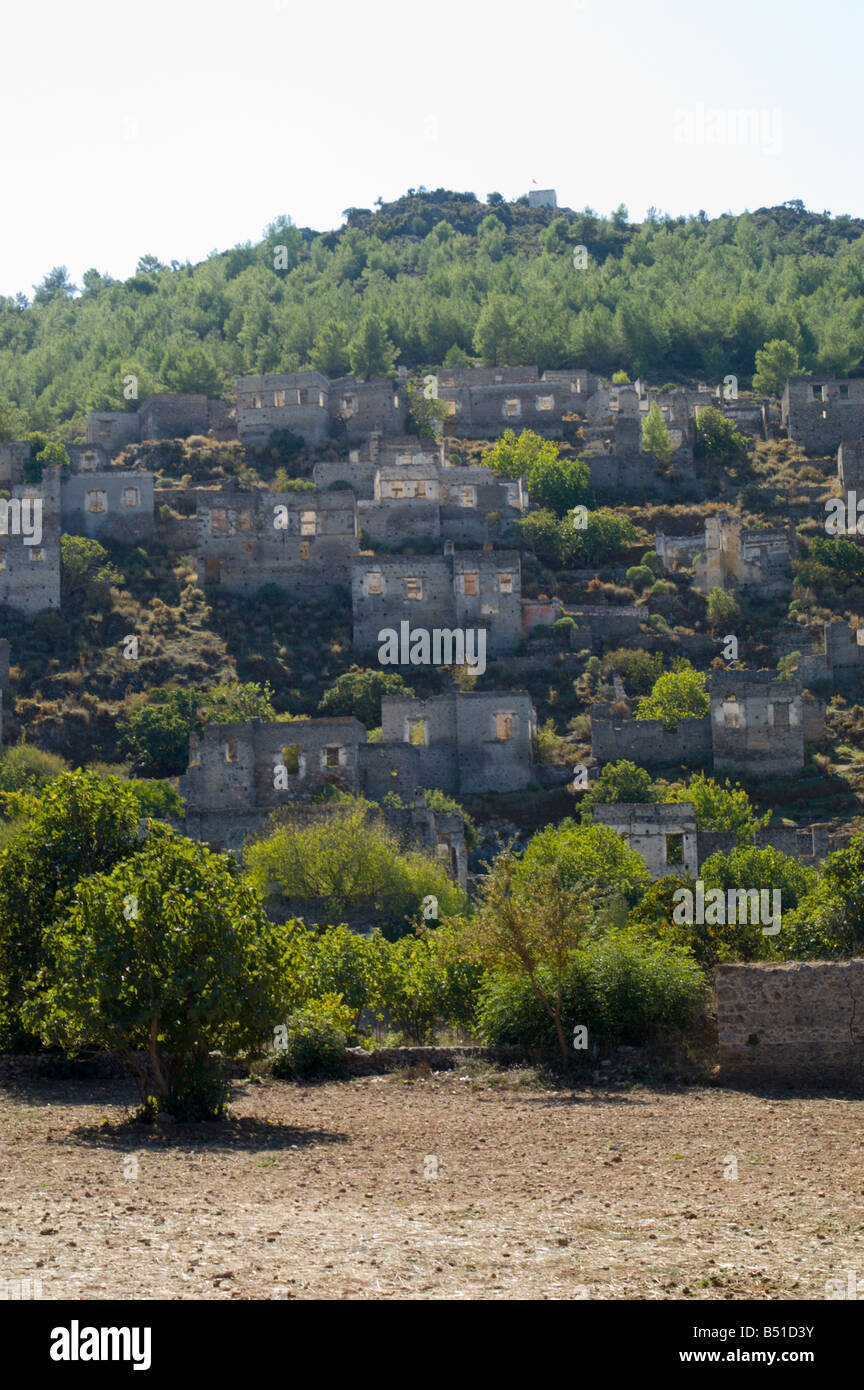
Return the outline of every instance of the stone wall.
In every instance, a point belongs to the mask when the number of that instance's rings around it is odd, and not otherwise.
[[[716,969],[716,984],[720,1075],[723,1082],[757,1082],[794,1081],[816,1084],[831,1080],[864,1080],[864,960],[858,959],[847,962],[799,962],[783,965],[753,964],[722,965]]]
[[[61,489],[61,515],[63,530],[97,539],[108,538],[127,541],[152,536],[154,520],[154,474],[143,471],[128,472],[118,469],[102,472],[87,472],[70,475],[64,470]]]
[[[659,768],[683,765],[692,766],[708,762],[712,754],[711,721],[709,717],[680,720],[674,729],[667,731],[659,719],[639,720],[622,718],[611,713],[610,706],[604,702],[596,702],[591,708],[591,741],[593,757],[600,763],[628,759],[646,768]]]

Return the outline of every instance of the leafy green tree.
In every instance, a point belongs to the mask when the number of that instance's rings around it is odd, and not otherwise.
[[[466,922],[460,940],[461,952],[490,969],[497,969],[506,975],[526,977],[536,999],[554,1024],[563,1067],[569,1068],[570,1056],[563,1028],[563,983],[568,966],[588,931],[593,905],[586,891],[575,892],[565,880],[564,867],[553,859],[537,859],[529,876],[519,871],[522,867],[510,849],[501,853],[481,883],[481,901],[473,916]]]
[[[640,701],[635,714],[636,719],[662,719],[666,728],[671,729],[682,719],[706,717],[710,712],[710,701],[706,688],[706,675],[687,665],[681,664],[677,668],[658,677],[649,695]]]
[[[721,588],[713,587],[707,595],[707,612],[709,621],[712,627],[716,628],[724,626],[735,620],[740,614],[740,606],[734,594]]]
[[[123,584],[123,577],[111,561],[105,548],[98,541],[68,534],[61,534],[60,554],[62,595],[66,602],[74,598],[100,602],[106,598],[111,585]]]
[[[499,476],[514,479],[526,477],[536,468],[551,467],[559,462],[558,446],[531,430],[523,430],[517,435],[514,430],[508,428],[482,455],[481,464],[489,468]]]
[[[351,910],[377,916],[393,926],[404,925],[418,914],[427,895],[437,899],[440,919],[457,914],[464,905],[464,895],[435,858],[420,851],[406,851],[374,805],[356,797],[332,804],[326,817],[316,821],[292,819],[289,811],[274,820],[271,831],[246,847],[249,880],[263,898],[273,901],[328,899],[334,919]]]
[[[529,467],[527,478],[529,497],[554,511],[559,517],[566,516],[576,505],[590,505],[594,501],[589,466],[581,459],[552,458],[541,454]]]
[[[627,372],[623,370],[616,370],[611,378],[614,385],[625,384],[630,384],[631,379]]]
[[[701,831],[714,831],[734,834],[739,845],[749,845],[755,830],[768,824],[771,817],[770,811],[760,817],[756,813],[745,790],[737,784],[733,786],[728,779],[723,785],[701,772],[696,772],[688,783],[666,787],[661,800],[665,802],[690,802],[695,808],[697,828]]]
[[[354,375],[367,380],[376,377],[388,377],[394,372],[396,351],[387,334],[386,326],[377,314],[368,314],[362,320],[358,330],[352,338],[349,345],[349,354],[351,370]]]
[[[26,412],[20,409],[10,401],[0,398],[0,443],[11,441],[24,440],[27,429],[28,419]]]
[[[77,293],[77,287],[72,283],[66,266],[58,266],[48,272],[38,287],[34,286],[35,293],[33,301],[34,305],[45,305],[58,298],[63,299],[69,299]]]
[[[210,721],[222,723],[243,722],[255,718],[271,721],[276,718],[270,685],[254,682],[227,682],[204,688],[178,687],[155,688],[149,692],[146,703],[135,708],[118,721],[121,751],[132,759],[133,768],[148,777],[167,777],[185,772],[188,763],[189,741],[192,730]]]
[[[348,346],[349,332],[347,325],[342,320],[328,319],[316,333],[310,356],[310,366],[333,380],[348,374],[351,365]]]
[[[628,902],[634,902],[650,883],[650,876],[641,855],[631,849],[617,832],[608,826],[579,823],[570,817],[555,825],[546,826],[532,836],[515,872],[519,880],[529,880],[545,865],[554,864],[560,872],[561,887],[589,896],[597,904],[610,904],[618,897]]]
[[[658,404],[655,400],[651,405],[642,426],[642,446],[644,451],[653,454],[660,462],[665,464],[671,461],[674,452],[668,428]]]
[[[385,695],[413,699],[414,693],[399,674],[378,669],[368,669],[352,666],[348,671],[339,676],[324,694],[319,705],[320,712],[327,716],[354,716],[369,729],[381,727],[381,700]]]
[[[7,793],[25,792],[38,793],[67,769],[67,763],[60,755],[43,750],[24,741],[23,736],[17,744],[4,749],[0,758],[0,792]]]
[[[696,437],[694,445],[694,456],[701,458],[706,458],[721,462],[743,456],[748,449],[748,441],[736,428],[734,422],[726,418],[719,409],[713,406],[706,406],[698,412],[696,423]]]
[[[435,439],[440,435],[442,425],[447,413],[446,403],[439,398],[426,395],[422,380],[409,382],[406,391],[409,408],[408,424],[410,432],[421,438]]]
[[[28,482],[37,484],[41,482],[44,469],[51,466],[70,467],[70,461],[66,448],[62,443],[48,439],[42,432],[31,432],[27,437],[32,449],[30,456],[24,463],[23,468],[24,479]]]
[[[217,855],[163,825],[151,823],[143,848],[107,873],[97,873],[79,883],[67,914],[50,922],[44,937],[48,959],[38,976],[35,998],[24,1010],[28,1021],[48,1041],[73,1054],[93,1044],[119,1052],[138,1082],[144,1102],[153,1094],[155,1107],[183,1119],[214,1119],[224,1113],[228,1086],[208,1055],[216,1047],[233,1056],[243,1050],[262,1049],[272,1033],[280,1000],[282,947],[281,932],[270,923],[231,855]]]
[[[45,963],[43,935],[53,921],[67,911],[77,882],[88,875],[108,870],[137,849],[139,805],[132,791],[116,779],[103,780],[91,772],[65,771],[44,787],[41,800],[13,839],[0,852],[0,970],[4,999],[2,1025],[7,1045],[20,1035],[24,989]]]
[[[601,804],[628,803],[650,803],[658,800],[656,789],[647,770],[627,760],[621,760],[605,764],[598,778],[589,788],[581,800],[581,808],[585,810]]]
[[[623,678],[636,694],[648,694],[663,669],[663,656],[661,652],[650,652],[640,649],[619,648],[608,651],[600,661],[600,671],[607,678],[616,673]]]
[[[481,309],[477,319],[473,340],[474,349],[486,365],[517,365],[524,357],[524,336],[519,323],[519,303],[502,294],[492,294]]]
[[[753,387],[755,391],[778,397],[782,395],[789,377],[798,373],[799,365],[798,352],[794,345],[783,339],[772,339],[755,353],[755,372],[753,378]]]
[[[159,371],[165,386],[169,391],[179,393],[200,393],[212,398],[218,398],[222,393],[223,378],[218,366],[207,349],[197,342],[185,342],[181,339],[174,338],[167,346],[161,360]]]

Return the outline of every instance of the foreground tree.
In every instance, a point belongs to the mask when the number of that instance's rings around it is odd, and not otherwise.
[[[562,1021],[564,975],[570,962],[585,936],[592,912],[591,896],[564,886],[559,865],[548,862],[535,865],[530,876],[520,874],[520,863],[510,849],[501,853],[481,884],[481,904],[473,917],[465,925],[459,944],[469,957],[506,974],[526,977],[535,997],[554,1024],[563,1066],[568,1069],[570,1058]],[[552,989],[543,984],[547,971],[551,972]]]
[[[20,1010],[27,985],[46,963],[44,935],[68,908],[78,881],[87,875],[107,871],[134,852],[138,845],[139,803],[133,791],[114,778],[100,779],[96,774],[79,770],[62,773],[48,786],[34,813],[0,854],[0,976],[4,997],[0,1025],[6,1046],[24,1043]]]
[[[98,874],[79,883],[70,911],[45,931],[48,956],[24,1015],[46,1042],[60,1045],[69,1055],[93,1045],[119,1052],[138,1082],[144,1103],[182,1119],[212,1119],[223,1115],[228,1092],[223,1070],[209,1052],[217,1047],[230,1054],[262,1048],[271,1036],[281,999],[282,931],[269,922],[256,895],[240,878],[237,864],[230,855],[218,855],[162,825],[151,823],[144,847],[107,874]]]

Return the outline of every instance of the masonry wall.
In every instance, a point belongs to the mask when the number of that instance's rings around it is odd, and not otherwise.
[[[331,719],[281,722],[248,721],[228,724],[207,723],[203,735],[190,737],[190,766],[179,782],[180,794],[186,799],[189,813],[269,810],[308,798],[327,781],[351,793],[359,788],[359,746],[365,743],[366,730],[355,718]],[[274,770],[280,763],[291,769],[283,779],[287,785],[277,787]],[[292,759],[284,755],[285,748],[298,750],[295,773]]]
[[[609,704],[597,701],[591,708],[591,745],[594,759],[600,763],[628,759],[647,768],[670,767],[680,765],[692,766],[710,761],[712,749],[710,718],[682,719],[672,731],[666,731],[661,720],[623,719],[611,714]]]
[[[127,472],[115,469],[104,472],[88,472],[70,475],[64,470],[61,488],[61,515],[63,530],[95,538],[129,540],[143,538],[152,534],[154,521],[154,474],[145,471]]]
[[[721,1080],[730,1083],[789,1081],[809,1084],[840,1080],[860,1081],[864,1076],[864,960],[857,959],[847,962],[799,962],[783,965],[747,964],[719,966],[716,971],[719,1060]]]
[[[352,564],[359,553],[357,533],[356,500],[352,492],[345,490],[323,493],[225,490],[218,493],[199,493],[197,501],[197,549],[199,585],[220,584],[236,593],[253,593],[266,584],[274,584],[288,593],[324,598],[337,586],[349,586]],[[286,508],[286,526],[276,524],[283,519],[282,507]]]
[[[489,791],[508,792],[524,789],[533,776],[532,737],[534,730],[534,710],[529,696],[504,692],[457,692],[425,701],[385,697],[382,701],[382,742],[384,746],[409,744],[412,725],[424,720],[426,742],[416,746],[419,786],[439,789],[452,796],[478,794]],[[499,715],[509,719],[508,737],[503,738]]]
[[[864,433],[864,379],[795,376],[787,382],[781,405],[781,421],[789,437],[808,449],[827,451],[837,449],[841,443],[857,441]]]
[[[501,551],[471,551],[438,556],[363,556],[353,565],[351,581],[355,647],[366,652],[379,647],[379,632],[390,627],[398,632],[401,621],[410,621],[412,628],[487,628],[487,655],[513,650],[521,636],[521,573],[519,552]],[[406,581],[417,580],[420,584],[420,598],[407,597],[413,588]],[[471,584],[470,576],[476,576],[476,594],[464,592]]]
[[[11,488],[11,499],[42,499],[42,537],[39,545],[26,545],[23,536],[10,534],[0,537],[0,602],[28,614],[60,608],[60,471],[56,466],[44,470],[41,484],[18,484]]]
[[[773,672],[729,672],[709,676],[708,686],[711,702],[711,723],[715,769],[745,774],[778,777],[799,771],[804,766],[804,719],[800,687],[797,682],[780,680]]]

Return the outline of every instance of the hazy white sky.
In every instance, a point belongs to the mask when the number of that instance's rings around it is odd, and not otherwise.
[[[557,188],[559,204],[608,212],[623,201],[637,219],[652,205],[670,213],[738,211],[799,197],[815,210],[864,214],[860,67],[864,19],[863,0],[505,0],[336,0],[316,5],[290,0],[13,0],[0,21],[0,185],[3,191],[0,294],[28,293],[52,265],[66,264],[77,283],[88,266],[126,278],[143,252],[184,262],[259,236],[279,212],[322,231],[339,225],[343,208],[389,199],[420,185],[516,196],[536,185]]]

